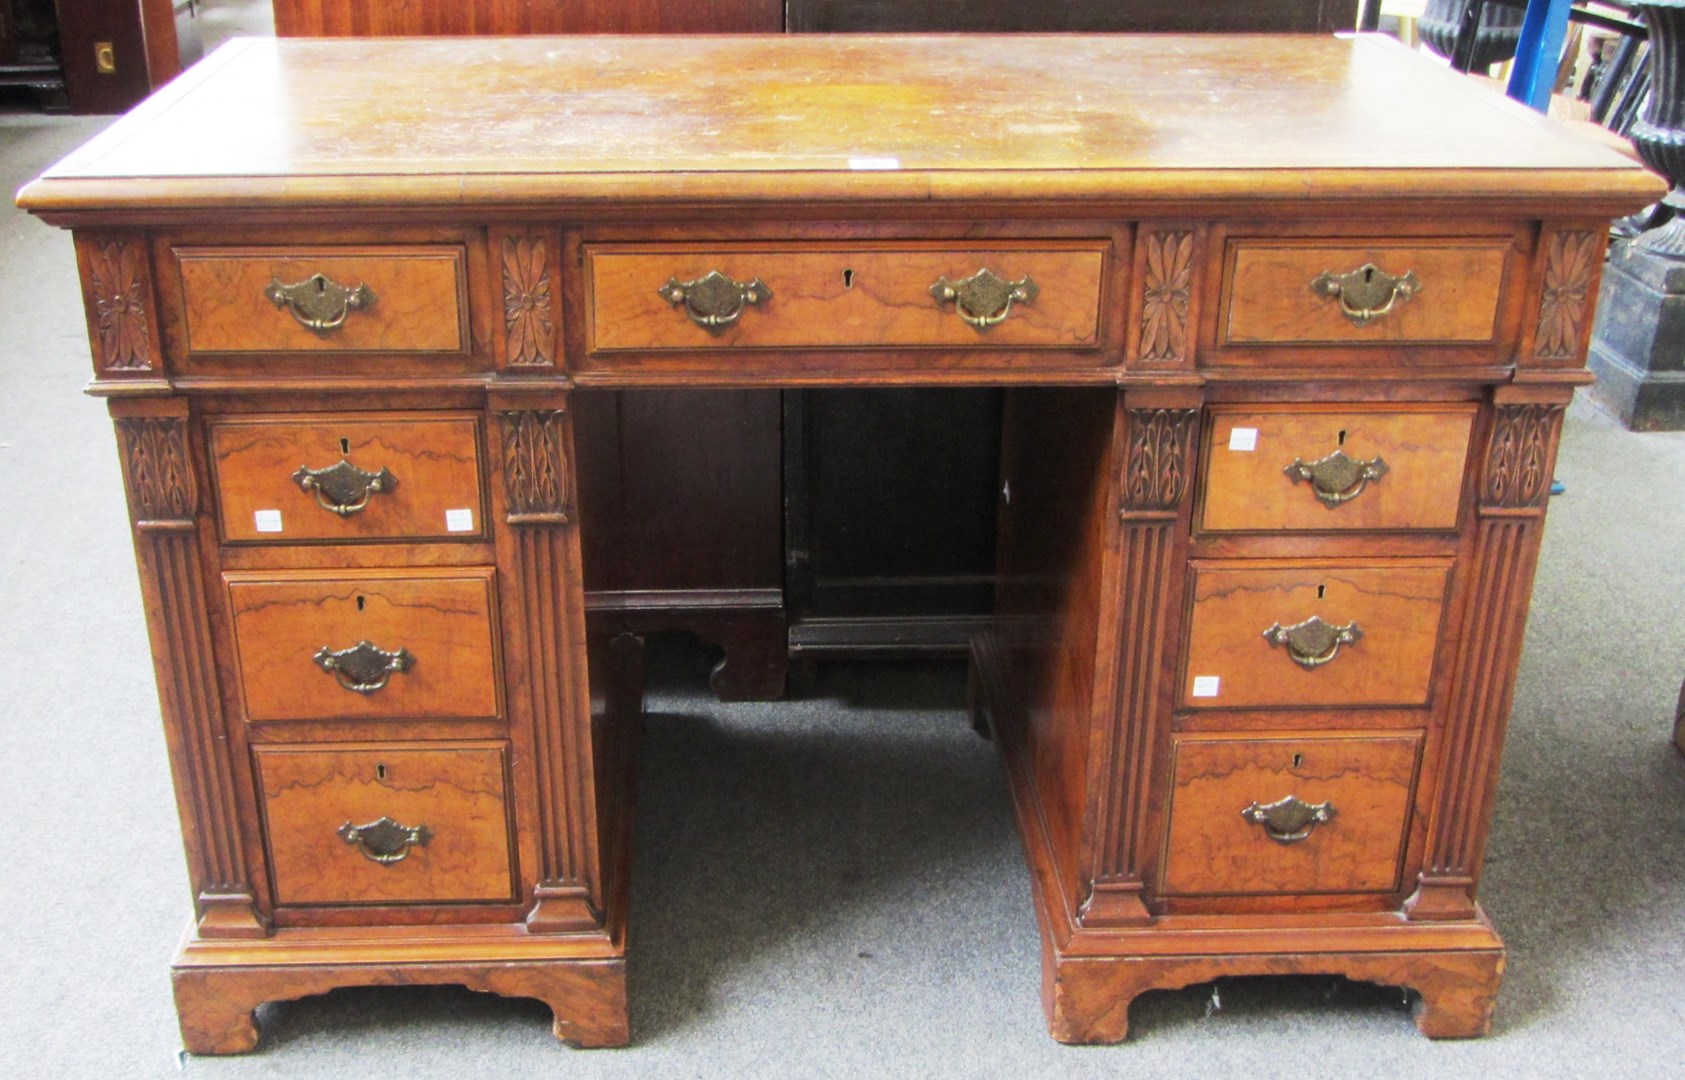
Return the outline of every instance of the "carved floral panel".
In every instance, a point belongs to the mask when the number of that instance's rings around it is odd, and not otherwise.
[[[1602,254],[1603,237],[1593,232],[1557,232],[1549,240],[1534,354],[1541,360],[1577,361],[1584,329],[1592,307],[1590,288]]]
[[[1192,279],[1193,233],[1184,231],[1149,233],[1145,238],[1145,265],[1143,283],[1143,303],[1139,347],[1139,359],[1150,362],[1178,362],[1186,359],[1188,326]]]
[[[143,371],[152,369],[153,349],[148,311],[150,298],[144,248],[138,243],[125,240],[107,240],[88,243],[86,247],[94,336],[100,369],[110,371]]]
[[[554,366],[554,335],[553,294],[546,239],[538,235],[511,235],[504,238],[502,244],[502,268],[506,349],[505,362],[511,366]]]

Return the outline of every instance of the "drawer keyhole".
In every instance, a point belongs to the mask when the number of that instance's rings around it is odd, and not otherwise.
[[[341,438],[339,442],[343,456],[349,454],[349,442],[347,438]]]
[[[378,763],[376,769],[376,779],[383,782],[387,777],[387,766],[383,763]]]
[[[1303,760],[1303,755],[1300,753],[1296,753],[1292,756],[1291,763],[1293,769],[1298,769],[1302,766]]]
[[[1325,598],[1326,585],[1317,585],[1317,599],[1321,600]],[[359,598],[359,607],[361,607],[361,598]]]
[[[1339,429],[1337,436],[1337,446],[1343,447],[1347,438],[1347,429]]]
[[[843,272],[843,282],[845,289],[851,288],[853,283],[854,271],[851,269],[845,269]]]
[[[362,611],[365,610],[366,602],[366,598],[359,594],[356,598],[356,606],[358,611]]]

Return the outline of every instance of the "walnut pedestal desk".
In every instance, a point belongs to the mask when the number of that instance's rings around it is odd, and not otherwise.
[[[1487,1028],[1505,951],[1475,898],[1561,413],[1581,373],[1608,220],[1661,195],[1662,184],[1627,161],[1379,38],[805,38],[244,41],[229,45],[21,192],[20,205],[75,234],[99,395],[115,419],[193,888],[195,920],[173,968],[184,1039],[196,1053],[251,1049],[256,1005],[347,985],[449,982],[547,1001],[561,1037],[588,1047],[625,1043],[629,771],[637,711],[635,647],[592,644],[581,581],[571,402],[601,387],[1007,386],[996,618],[973,648],[973,702],[1003,748],[1041,923],[1045,1012],[1055,1039],[1119,1041],[1136,994],[1231,974],[1325,972],[1416,989],[1428,1035],[1477,1035]]]

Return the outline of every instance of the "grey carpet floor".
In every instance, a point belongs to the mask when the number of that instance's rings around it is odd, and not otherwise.
[[[1492,1036],[1439,1044],[1417,1035],[1400,992],[1323,978],[1238,979],[1140,999],[1129,1044],[1069,1049],[1047,1039],[1038,1002],[1039,961],[1028,882],[994,751],[965,725],[962,671],[953,666],[832,665],[803,699],[774,706],[719,706],[677,653],[652,697],[640,768],[630,964],[634,1045],[623,1051],[572,1051],[552,1041],[543,1007],[446,988],[351,990],[263,1009],[265,1048],[250,1058],[180,1060],[166,967],[185,924],[188,896],[112,437],[101,406],[78,393],[90,370],[69,236],[21,216],[6,203],[0,221],[0,1077],[333,1076],[467,1077],[497,1075],[776,1077],[1218,1076],[1243,1078],[1438,1075],[1650,1077],[1685,1074],[1685,763],[1667,740],[1685,664],[1685,434],[1632,435],[1584,404],[1569,411],[1559,472],[1569,491],[1552,503],[1482,896],[1512,952]],[[8,193],[105,122],[0,111],[0,180]]]

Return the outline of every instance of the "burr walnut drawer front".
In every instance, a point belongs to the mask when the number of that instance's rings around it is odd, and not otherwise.
[[[459,245],[419,245],[394,247],[177,247],[174,251],[179,271],[187,350],[195,354],[307,354],[342,353],[464,354],[468,351],[465,252]]]
[[[1284,706],[1421,705],[1428,701],[1450,568],[1450,559],[1400,559],[1383,563],[1263,561],[1196,564],[1182,704],[1193,709]]]
[[[265,831],[276,902],[281,905],[434,902],[507,901],[514,895],[504,745],[454,743],[436,746],[390,746],[382,745],[258,747],[254,751],[262,799]]]
[[[1214,895],[1389,892],[1399,888],[1401,862],[1419,757],[1420,736],[1400,734],[1384,736],[1251,737],[1181,736],[1174,743],[1173,777],[1162,891],[1167,895]]]
[[[1101,286],[1108,247],[1104,241],[1075,241],[993,246],[929,245],[749,245],[587,246],[588,350],[596,352],[771,347],[1039,347],[1091,349],[1098,347]]]
[[[494,593],[491,567],[398,570],[229,572],[225,574],[246,716],[252,722],[314,720],[487,719],[500,715],[496,678],[497,660],[493,633]]]
[[[484,534],[478,418],[465,414],[319,414],[217,419],[210,423],[209,439],[223,538],[229,542],[270,543],[482,538]]]
[[[1210,431],[1199,526],[1207,531],[1348,530],[1452,530],[1457,527],[1469,441],[1477,407],[1473,403],[1379,408],[1340,406],[1215,406],[1210,411]]]
[[[1495,345],[1498,337],[1500,304],[1512,248],[1511,239],[1490,237],[1375,241],[1292,238],[1231,238],[1226,245],[1218,346],[1439,344],[1469,346]]]

